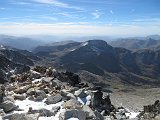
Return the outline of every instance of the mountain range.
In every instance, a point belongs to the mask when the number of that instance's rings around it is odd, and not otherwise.
[[[127,83],[136,85],[145,84],[159,84],[160,82],[160,61],[159,63],[160,57],[160,49],[140,49],[136,51],[127,50],[127,49],[119,47],[113,47],[106,42],[102,40],[88,40],[90,41],[82,42],[74,42],[63,45],[53,46],[48,46],[38,47],[33,50],[34,54],[35,54],[42,57],[48,58],[54,66],[58,69],[63,69],[74,72],[86,71],[96,75],[105,76],[111,76],[112,79],[116,79],[114,78],[117,77]]]
[[[106,41],[102,40],[90,40],[83,42],[67,41],[57,42],[50,44],[40,44],[39,47],[37,43],[35,48],[30,52],[26,50],[21,50],[13,47],[13,45],[10,47],[1,45],[0,49],[1,61],[0,65],[1,69],[1,78],[3,78],[5,74],[4,73],[12,69],[17,68],[21,71],[24,66],[30,66],[39,65],[52,66],[59,70],[64,71],[69,71],[78,73],[81,77],[90,82],[94,82],[96,83],[100,81],[101,86],[104,83],[108,84],[109,83],[133,85],[137,86],[146,85],[151,85],[156,86],[160,84],[160,41],[157,35],[152,37],[141,38],[134,38],[120,39],[120,40],[107,43]],[[157,37],[154,40],[153,37]]]
[[[150,36],[139,38],[138,37],[130,38],[119,39],[114,41],[111,41],[108,43],[114,47],[122,47],[130,50],[134,50],[135,52],[135,50],[144,49],[155,49],[155,48],[160,46],[160,36],[158,35],[152,35]]]
[[[14,74],[19,73],[21,73],[29,70],[31,65],[32,66],[33,66],[35,62],[40,60],[40,58],[32,54],[32,53],[25,50],[21,50],[9,48],[5,46],[1,45],[0,46],[0,80],[1,78],[0,83],[4,83],[5,82],[7,78],[6,78],[8,74],[12,75],[14,71]]]

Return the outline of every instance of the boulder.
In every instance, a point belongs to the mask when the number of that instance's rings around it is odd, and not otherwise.
[[[96,118],[94,111],[88,106],[86,105],[84,105],[82,109],[86,114],[87,119],[91,119]]]
[[[48,96],[45,102],[47,104],[55,104],[61,101],[62,100],[62,96],[60,94],[56,94],[54,97],[54,95]]]
[[[55,78],[51,77],[43,77],[42,80],[43,83],[48,83],[53,82],[51,81]]]
[[[66,109],[81,109],[82,108],[82,104],[78,101],[74,99],[71,99],[67,101],[63,104],[63,107]]]
[[[33,100],[36,101],[42,101],[44,98],[42,96],[38,96]]]
[[[23,100],[27,99],[26,98],[26,94],[14,94],[14,99]]]
[[[60,73],[57,77],[60,81],[69,83],[70,85],[75,86],[75,85],[80,83],[81,81],[80,77],[77,75],[71,72],[67,72],[63,73],[64,72]]]
[[[4,111],[5,112],[9,112],[15,110],[16,107],[17,109],[17,107],[13,102],[9,101],[4,101],[4,102],[0,104],[0,109],[1,107]]]
[[[51,108],[53,109],[51,110],[53,110],[55,114],[60,110],[60,106],[55,106]]]
[[[23,86],[19,88],[18,88],[15,90],[14,91],[15,93],[20,94],[26,93],[27,91],[31,86],[29,85],[25,85],[27,86]]]
[[[85,112],[81,110],[80,110],[73,109],[69,110],[64,111],[66,112],[60,113],[59,120],[66,120],[72,118],[78,118],[78,120],[86,120],[86,113]]]
[[[103,101],[102,96],[103,98],[103,93],[99,90],[95,92],[93,92],[93,93],[91,101],[92,105],[93,108],[100,107],[101,106]]]
[[[66,97],[68,98],[66,99],[75,99],[76,101],[76,97],[71,93],[68,93]]]
[[[37,114],[23,114],[13,113],[15,114],[10,114],[3,117],[4,120],[38,120],[39,116],[38,112]]]
[[[29,88],[26,93],[28,94],[26,95],[35,95],[35,88]]]
[[[61,87],[63,84],[60,80],[56,79],[55,78],[52,82],[51,86],[53,87],[57,87],[55,86]]]
[[[31,70],[30,71],[30,77],[32,78],[39,79],[41,76],[42,75],[38,72]]]
[[[35,95],[39,96],[43,96],[41,97],[45,98],[47,97],[46,93],[42,90],[36,90],[35,93]]]
[[[40,116],[47,116],[45,117],[55,116],[55,115],[54,111],[52,111],[45,109],[41,109],[40,111],[39,109]]]

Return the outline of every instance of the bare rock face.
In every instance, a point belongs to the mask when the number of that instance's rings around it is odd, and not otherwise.
[[[59,119],[60,120],[66,120],[72,118],[78,118],[80,120],[86,120],[86,113],[83,111],[82,110],[70,109],[71,110],[66,110],[65,112],[60,114]]]

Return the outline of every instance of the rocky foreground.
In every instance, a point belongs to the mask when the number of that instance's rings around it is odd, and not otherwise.
[[[144,110],[139,112],[135,112],[123,107],[124,106],[115,107],[111,102],[109,94],[103,93],[100,86],[91,87],[86,83],[82,83],[78,75],[70,72],[57,72],[55,69],[42,67],[37,67],[32,70],[26,73],[11,76],[8,83],[1,85],[0,90],[0,119],[5,120],[115,120],[113,119],[122,120],[127,120],[125,119],[134,120],[160,120],[160,103],[158,100],[152,105],[144,106]]]

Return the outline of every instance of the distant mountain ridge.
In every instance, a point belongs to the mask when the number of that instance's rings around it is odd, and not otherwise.
[[[25,37],[19,37],[4,35],[0,35],[0,44],[5,46],[9,46],[15,48],[25,50],[30,50],[35,47],[41,45],[45,43],[41,41],[40,41]]]
[[[152,36],[148,36],[143,38],[127,38],[121,39],[114,41],[109,42],[109,44],[113,46],[114,47],[121,47],[131,50],[147,49],[150,49],[158,47],[160,44],[160,36],[158,35],[150,35]]]
[[[10,75],[10,71],[17,70],[13,72],[17,73],[21,73],[25,71],[28,71],[30,68],[30,66],[33,66],[35,61],[39,61],[40,59],[40,58],[34,55],[30,52],[22,50],[15,49],[13,48],[9,48],[5,46],[1,45],[0,46],[0,83],[4,83],[6,79],[6,77],[9,73]]]
[[[45,58],[53,58],[52,62],[55,67],[59,69],[65,69],[69,71],[76,72],[83,71],[87,71],[94,74],[102,76],[107,76],[105,75],[113,76],[110,78],[114,79],[113,75],[114,76],[116,76],[122,80],[128,83],[133,84],[160,84],[160,50],[152,49],[144,49],[133,52],[124,48],[118,47],[113,47],[108,44],[105,41],[101,40],[91,40],[84,42],[80,42],[70,43],[65,45],[59,46],[54,46],[54,48],[56,47],[57,48],[61,47],[64,49],[54,49],[46,51],[45,56]],[[41,54],[37,53],[35,54],[39,55]],[[40,55],[43,56],[43,54]]]

